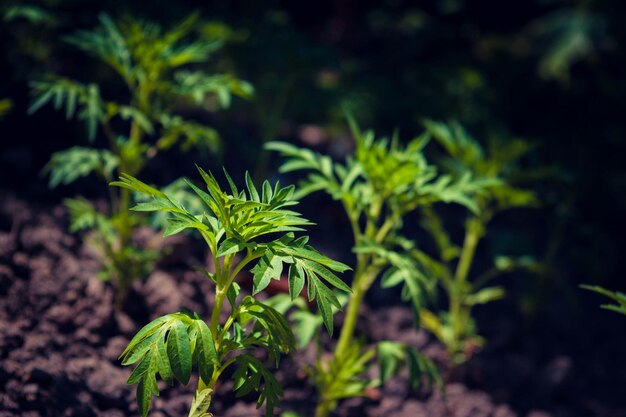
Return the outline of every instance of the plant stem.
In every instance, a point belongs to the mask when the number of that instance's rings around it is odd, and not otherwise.
[[[455,280],[459,283],[465,282],[469,273],[474,257],[477,245],[480,238],[480,227],[478,219],[471,219],[468,223],[462,250],[455,274]]]
[[[220,316],[227,293],[232,281],[230,278],[233,255],[227,255],[224,259],[224,263],[220,269],[216,262],[216,271],[218,271],[216,275],[216,296],[211,317],[209,328],[215,342],[215,349],[219,352],[219,347],[223,334],[218,332]],[[222,371],[233,362],[231,360],[219,367],[214,367],[211,378],[207,385],[199,376],[196,392],[196,396],[207,388],[213,390]],[[210,399],[208,404],[202,412],[207,412],[210,404]],[[235,271],[240,270],[239,265],[235,269]],[[237,274],[235,273],[233,277]]]
[[[366,271],[362,270],[357,270],[354,279],[353,291],[348,303],[343,325],[342,326],[339,339],[335,349],[335,359],[340,359],[349,346],[351,345],[358,316],[361,305],[368,288],[361,284]]]
[[[326,417],[330,414],[331,410],[331,401],[326,400],[322,399],[318,404],[315,411],[315,417]]]
[[[226,295],[226,289],[218,287],[216,291],[216,296],[214,304],[209,328],[211,332],[214,337],[218,336],[218,330],[219,322],[221,311]]]
[[[340,363],[352,344],[357,321],[358,321],[360,308],[367,292],[373,284],[380,271],[379,267],[372,265],[373,257],[368,254],[357,254],[357,266],[355,270],[352,286],[352,292],[348,300],[346,312],[338,341],[333,354],[333,361]],[[356,246],[360,244],[365,237],[379,243],[383,241],[396,223],[392,217],[387,218],[378,229],[376,224],[382,209],[382,203],[374,204],[369,213],[364,230],[361,230],[359,223],[359,213],[351,210],[351,206],[344,201],[344,206],[350,220]],[[327,417],[334,407],[334,401],[327,399],[334,389],[333,381],[323,387],[315,412],[315,417]]]
[[[480,218],[475,217],[468,220],[466,227],[466,232],[461,253],[454,277],[454,282],[452,290],[450,293],[450,307],[449,314],[452,326],[453,334],[453,349],[456,350],[460,348],[459,343],[461,342],[463,330],[467,323],[467,318],[469,315],[469,308],[465,305],[464,301],[467,291],[464,287],[473,261],[478,243],[483,234],[484,226]]]

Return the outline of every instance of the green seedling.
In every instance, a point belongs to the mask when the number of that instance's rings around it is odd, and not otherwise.
[[[601,309],[602,308],[626,315],[626,294],[618,291],[611,291],[599,286],[585,285],[579,286],[584,289],[598,293],[605,296],[617,303],[613,304],[605,304],[601,305]]]
[[[350,268],[322,255],[309,245],[307,236],[297,237],[293,234],[312,224],[290,208],[298,202],[293,198],[294,186],[283,188],[277,183],[273,188],[266,180],[259,191],[246,174],[247,191],[238,189],[226,172],[231,194],[222,190],[213,175],[199,169],[206,186],[206,191],[188,183],[205,205],[203,212],[190,212],[176,199],[128,175],[122,175],[121,180],[112,184],[147,196],[149,200],[134,207],[135,212],[159,212],[168,214],[165,235],[172,235],[190,229],[203,237],[213,258],[214,270],[205,274],[215,285],[215,299],[208,324],[196,314],[175,313],[158,318],[141,329],[120,356],[124,365],[137,364],[128,381],[129,385],[137,383],[137,403],[142,417],[148,414],[153,394],[158,396],[156,374],[170,384],[175,379],[184,384],[189,383],[192,367],[196,366],[199,374],[198,384],[189,415],[193,417],[210,417],[209,409],[217,382],[232,365],[235,392],[239,397],[254,391],[259,392],[258,406],[266,405],[265,415],[272,416],[281,394],[281,386],[259,358],[249,353],[259,347],[266,350],[277,367],[281,354],[292,352],[295,344],[294,336],[284,317],[273,308],[254,297],[274,280],[280,280],[283,270],[287,270],[290,297],[296,299],[306,286],[309,301],[315,300],[322,319],[328,330],[332,332],[332,314],[341,306],[329,286],[346,292],[351,289],[332,272],[342,272]],[[241,297],[237,281],[240,271],[253,265],[253,295]],[[219,321],[225,311],[229,314],[224,322]],[[224,306],[226,300],[230,308]]]
[[[306,171],[310,173],[299,190],[299,196],[325,190],[333,199],[341,202],[352,227],[356,260],[351,293],[348,297],[345,318],[337,344],[332,354],[320,354],[315,369],[310,372],[319,394],[316,417],[327,417],[337,406],[340,399],[365,395],[369,387],[381,384],[405,365],[409,368],[411,384],[419,384],[422,375],[427,375],[431,382],[441,383],[434,364],[413,348],[394,341],[383,341],[374,349],[365,348],[362,340],[355,338],[355,327],[359,318],[359,310],[368,291],[378,280],[383,287],[401,286],[404,300],[410,301],[415,314],[415,323],[419,326],[419,314],[428,296],[435,289],[435,281],[425,273],[422,263],[424,256],[413,241],[406,238],[403,231],[403,220],[418,209],[440,201],[458,203],[476,210],[474,194],[481,191],[484,183],[468,174],[453,182],[451,177],[438,174],[434,166],[428,164],[422,152],[429,139],[427,133],[402,146],[395,135],[391,140],[377,139],[372,131],[361,132],[353,120],[349,119],[356,146],[355,154],[342,163],[334,162],[331,158],[284,143],[269,143],[268,148],[279,152],[288,159],[280,168],[281,172]],[[363,375],[375,359],[379,364],[379,380],[369,382]]]
[[[125,102],[108,100],[103,93],[106,89],[96,83],[87,83],[53,74],[32,83],[33,102],[29,110],[31,114],[50,102],[58,110],[63,109],[67,118],[75,118],[86,123],[88,141],[93,147],[74,147],[54,154],[44,171],[50,174],[50,187],[71,183],[81,177],[95,174],[108,184],[122,172],[137,176],[156,155],[178,146],[183,152],[194,148],[215,153],[220,142],[216,130],[174,113],[175,107],[181,104],[203,107],[214,96],[219,106],[228,107],[232,94],[247,97],[253,92],[251,86],[229,74],[209,75],[193,67],[207,63],[212,53],[222,46],[221,40],[187,40],[193,34],[198,15],[192,15],[170,30],[164,31],[156,24],[140,22],[129,18],[115,22],[106,15],[100,15],[100,27],[90,31],[82,31],[66,38],[67,42],[95,58],[103,65],[113,70],[127,93]],[[69,209],[72,231],[91,230],[92,241],[99,250],[103,264],[102,277],[116,281],[118,301],[123,301],[132,280],[144,276],[156,254],[133,246],[131,240],[133,228],[143,220],[127,215],[132,200],[127,189],[110,190],[110,212],[106,214],[98,211],[86,199],[69,199],[65,202]],[[97,148],[95,140],[100,136],[107,141],[107,148]]]
[[[481,274],[475,274],[472,267],[478,245],[486,234],[489,223],[496,214],[510,209],[537,205],[536,196],[530,191],[514,186],[513,181],[521,175],[516,162],[530,151],[529,143],[521,140],[491,141],[487,152],[459,125],[448,125],[428,120],[423,123],[428,131],[448,154],[441,162],[445,169],[454,177],[461,177],[469,172],[476,177],[484,178],[486,182],[484,192],[476,195],[474,207],[468,213],[465,223],[465,234],[462,243],[456,244],[444,225],[444,218],[431,207],[422,207],[422,225],[430,234],[437,249],[436,257],[424,256],[423,263],[431,275],[437,277],[448,299],[448,310],[435,313],[426,309],[421,310],[422,325],[436,336],[446,347],[453,360],[458,363],[465,361],[484,341],[478,334],[472,315],[472,308],[504,297],[503,287],[487,285],[490,281],[502,274],[518,268],[534,269],[538,264],[530,257],[513,258],[502,256],[495,258],[494,266]]]

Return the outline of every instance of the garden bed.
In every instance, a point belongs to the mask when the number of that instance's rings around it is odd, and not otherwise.
[[[136,416],[134,387],[125,384],[130,371],[119,364],[117,357],[135,332],[150,319],[185,308],[206,316],[212,303],[212,287],[206,278],[191,267],[204,263],[201,251],[187,238],[170,238],[169,253],[145,282],[135,283],[124,311],[115,311],[113,299],[113,287],[97,278],[99,265],[96,256],[75,236],[68,233],[66,214],[62,207],[34,208],[24,201],[5,196],[0,206],[0,395],[0,416]],[[588,416],[611,417],[626,416],[626,399],[619,384],[619,377],[626,374],[626,357],[619,334],[612,333],[610,328],[619,329],[619,317],[609,317],[594,306],[581,314],[563,306],[561,299],[536,326],[524,326],[506,301],[479,316],[479,325],[488,340],[488,347],[461,368],[451,369],[441,346],[424,333],[413,330],[410,309],[403,307],[373,308],[359,328],[373,341],[386,338],[400,340],[421,349],[438,363],[446,380],[445,400],[439,392],[411,391],[402,377],[391,379],[382,390],[372,392],[369,398],[348,400],[342,403],[338,412],[339,416],[432,417],[545,417]],[[284,361],[277,375],[284,387],[283,410],[294,410],[310,416],[314,407],[315,392],[298,369],[298,363],[311,361],[312,352],[303,351]],[[167,387],[163,384],[161,396],[154,401],[151,417],[185,416],[193,394],[191,387]],[[222,417],[259,416],[253,398],[236,399],[231,391],[231,382],[220,385],[214,401],[214,415]],[[155,233],[144,229],[135,238],[147,240]]]

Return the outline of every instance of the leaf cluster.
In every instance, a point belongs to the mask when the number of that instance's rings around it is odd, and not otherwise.
[[[66,38],[67,42],[104,63],[114,70],[127,87],[130,94],[129,104],[105,100],[101,95],[99,86],[94,83],[84,84],[76,80],[52,75],[31,84],[33,99],[29,112],[34,112],[48,103],[52,103],[56,109],[64,108],[67,119],[75,116],[86,123],[89,140],[95,139],[98,124],[102,124],[106,135],[109,122],[116,118],[132,121],[146,134],[152,135],[158,130],[164,138],[158,148],[167,149],[178,139],[182,139],[187,149],[191,144],[215,148],[217,137],[213,129],[203,129],[195,122],[172,117],[170,113],[179,100],[187,99],[203,106],[205,98],[212,94],[217,96],[219,104],[224,108],[230,105],[232,95],[250,97],[253,91],[251,85],[230,74],[209,75],[200,71],[187,69],[187,67],[206,62],[224,43],[220,40],[188,40],[194,30],[199,15],[192,15],[168,31],[163,31],[157,24],[126,18],[116,22],[103,13],[100,17],[100,26],[93,30],[79,32]]]
[[[426,385],[431,388],[436,387],[443,392],[444,386],[443,380],[436,367],[433,361],[429,359],[414,348],[402,343],[396,341],[384,340],[377,343],[377,358],[379,365],[381,383],[383,383],[389,378],[399,373],[404,368],[408,369],[409,379],[411,386],[415,389],[420,385],[422,378],[426,378]]]
[[[131,341],[120,357],[123,365],[137,364],[126,383],[137,384],[137,402],[141,416],[147,416],[152,398],[159,395],[156,376],[171,385],[175,380],[183,384],[189,383],[193,367],[197,368],[200,380],[207,386],[228,367],[233,364],[237,367],[232,377],[235,383],[234,390],[239,397],[254,391],[259,392],[258,407],[266,403],[266,415],[272,416],[274,408],[278,404],[282,389],[276,379],[260,360],[242,351],[259,346],[269,348],[277,363],[281,353],[290,353],[294,348],[294,337],[284,318],[274,309],[248,296],[231,312],[232,330],[224,327],[219,328],[221,340],[217,343],[206,323],[196,314],[175,313],[160,317],[143,327]],[[196,398],[189,414],[194,416],[194,411],[207,410],[210,403],[210,393],[203,390]],[[202,400],[209,403],[203,405]]]
[[[294,186],[281,188],[278,182],[273,188],[266,180],[258,191],[249,174],[246,174],[246,189],[239,190],[225,170],[231,193],[224,192],[213,175],[198,168],[206,186],[206,192],[188,181],[189,186],[204,203],[204,213],[192,213],[172,197],[128,175],[122,175],[120,181],[111,184],[150,196],[152,201],[137,204],[132,210],[168,213],[166,236],[190,229],[198,231],[204,239],[215,259],[243,252],[245,263],[259,260],[251,271],[254,275],[253,290],[255,294],[266,288],[272,280],[280,280],[283,270],[287,270],[291,298],[298,297],[306,285],[309,300],[316,300],[327,328],[332,333],[332,310],[341,306],[328,285],[344,291],[351,291],[332,271],[343,272],[349,269],[346,265],[329,259],[310,246],[306,236],[296,238],[293,232],[298,232],[311,223],[289,208],[298,203],[293,198]],[[225,279],[232,280],[236,276],[232,274]]]
[[[350,117],[351,128],[356,142],[355,157],[348,157],[344,163],[335,162],[329,157],[285,143],[271,142],[266,148],[279,152],[288,159],[280,166],[281,172],[304,171],[309,173],[299,188],[298,196],[318,191],[324,191],[336,199],[341,201],[352,224],[355,235],[355,253],[367,256],[368,268],[376,275],[384,271],[384,285],[389,286],[404,284],[403,295],[414,303],[417,310],[424,304],[423,288],[427,287],[429,280],[422,271],[421,258],[416,257],[410,252],[417,245],[402,236],[403,217],[421,207],[428,206],[436,202],[458,203],[472,210],[477,210],[476,195],[483,194],[486,187],[493,184],[494,180],[473,176],[468,171],[455,181],[451,175],[439,175],[435,167],[427,163],[423,150],[429,140],[429,134],[421,135],[402,147],[396,134],[391,140],[385,138],[377,139],[372,131],[361,132]]]
[[[266,145],[267,149],[276,151],[288,158],[280,167],[280,172],[305,171],[311,172],[299,186],[299,196],[322,190],[343,203],[349,215],[358,219],[362,214],[369,217],[380,214],[380,208],[384,207],[396,220],[420,206],[439,201],[462,204],[471,209],[477,209],[472,196],[480,192],[491,182],[479,177],[472,177],[468,171],[455,181],[450,175],[439,175],[435,166],[429,165],[422,151],[431,138],[426,133],[412,140],[405,146],[401,145],[398,136],[377,139],[373,131],[361,132],[353,121],[351,121],[352,132],[356,142],[356,149],[353,157],[348,157],[344,163],[335,162],[329,157],[285,143],[271,142]]]
[[[211,333],[203,320],[180,313],[176,313],[160,317],[142,328],[133,338],[120,357],[123,365],[130,365],[138,363],[128,379],[127,384],[137,384],[137,402],[140,414],[146,416],[149,410],[152,396],[159,394],[156,378],[157,373],[167,384],[172,384],[175,379],[186,385],[191,377],[192,363],[197,363],[201,378],[208,382],[210,378],[212,366],[219,365],[217,354]]]
[[[432,137],[443,147],[447,155],[440,160],[441,165],[452,175],[457,178],[470,173],[474,176],[492,180],[485,186],[486,191],[478,201],[480,207],[473,212],[498,211],[519,207],[528,207],[538,205],[538,199],[532,191],[514,185],[514,181],[519,179],[520,175],[519,161],[533,149],[529,142],[521,139],[514,139],[500,140],[491,136],[486,149],[476,140],[458,123],[446,123],[430,120],[424,120],[423,124]]]

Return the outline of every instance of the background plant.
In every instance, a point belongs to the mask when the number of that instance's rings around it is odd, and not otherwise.
[[[132,175],[140,173],[147,163],[160,153],[178,146],[183,151],[194,149],[216,153],[220,138],[214,129],[174,113],[179,105],[193,105],[206,109],[211,108],[211,97],[216,97],[218,107],[229,107],[232,94],[249,97],[252,92],[251,86],[228,73],[210,75],[201,70],[212,54],[222,46],[222,40],[190,40],[198,15],[194,14],[166,32],[153,23],[126,18],[116,23],[107,15],[100,15],[100,26],[92,31],[81,31],[67,38],[67,42],[93,57],[113,71],[126,89],[126,101],[108,100],[97,83],[86,83],[54,74],[48,74],[42,79],[31,84],[33,99],[29,112],[34,112],[50,102],[57,109],[63,109],[67,118],[75,118],[84,122],[89,143],[94,146],[99,131],[106,140],[107,148],[85,147],[77,146],[54,154],[45,169],[50,176],[50,187],[71,183],[81,177],[95,174],[107,183],[122,172]],[[98,211],[85,199],[69,199],[65,201],[69,209],[72,231],[92,230],[92,239],[101,252],[104,265],[102,276],[115,279],[118,291],[118,301],[123,300],[131,281],[144,275],[156,254],[133,246],[131,240],[132,229],[142,220],[128,215],[131,197],[127,188],[110,190],[110,211],[107,215]]]
[[[424,254],[424,263],[430,275],[436,277],[443,289],[448,302],[448,310],[434,313],[425,308],[422,312],[422,325],[436,336],[446,347],[456,362],[463,362],[477,346],[482,346],[484,342],[478,334],[472,312],[473,307],[500,299],[504,296],[504,289],[499,286],[486,286],[497,276],[521,267],[535,269],[540,266],[530,257],[515,258],[504,256],[496,257],[493,267],[477,275],[472,268],[478,246],[487,233],[488,225],[496,214],[511,209],[536,206],[538,202],[534,192],[513,185],[524,177],[519,169],[518,161],[530,151],[530,144],[522,140],[490,141],[487,151],[458,124],[448,124],[427,120],[423,123],[427,130],[446,152],[446,156],[441,159],[441,165],[454,178],[461,178],[469,172],[473,176],[483,178],[489,182],[482,193],[476,195],[473,210],[469,210],[464,225],[464,238],[460,244],[455,243],[440,212],[431,207],[421,207],[422,226],[430,235],[437,249],[434,257]],[[529,169],[525,177],[533,176]]]
[[[319,360],[311,374],[319,393],[316,417],[327,416],[337,405],[339,399],[364,395],[364,390],[373,383],[363,378],[363,374],[376,356],[379,362],[380,380],[372,384],[380,383],[400,369],[402,363],[408,363],[412,384],[418,383],[422,374],[426,373],[432,381],[436,373],[434,365],[412,348],[393,341],[381,341],[375,350],[366,349],[354,335],[361,305],[367,292],[378,279],[384,288],[401,286],[403,299],[411,302],[415,315],[415,323],[419,326],[419,316],[428,294],[432,294],[436,282],[423,268],[424,256],[415,242],[408,239],[403,232],[403,220],[420,208],[440,201],[464,205],[473,210],[478,209],[474,196],[482,192],[485,185],[491,182],[472,176],[469,172],[455,180],[447,175],[439,175],[434,166],[428,164],[422,152],[429,139],[429,134],[420,135],[405,146],[400,144],[398,137],[377,139],[372,131],[361,132],[353,120],[349,118],[351,128],[356,144],[354,155],[348,157],[344,163],[334,162],[331,158],[284,143],[269,143],[268,148],[279,152],[288,158],[280,168],[282,172],[303,170],[310,173],[299,189],[299,196],[323,190],[333,198],[341,202],[351,224],[357,261],[344,321],[338,341],[330,360]]]
[[[281,394],[280,384],[261,361],[247,352],[258,347],[266,349],[277,367],[281,353],[289,353],[294,349],[295,339],[289,326],[281,314],[268,305],[253,297],[275,280],[280,279],[284,268],[288,270],[289,293],[292,299],[298,298],[305,287],[309,301],[316,300],[320,315],[331,333],[333,309],[339,308],[339,301],[328,286],[347,291],[351,289],[331,271],[342,272],[350,268],[322,255],[309,245],[306,235],[296,238],[294,234],[311,223],[289,208],[296,204],[293,186],[282,188],[277,182],[273,188],[266,180],[258,191],[250,176],[246,175],[246,190],[239,190],[226,172],[231,194],[222,190],[213,175],[198,168],[206,186],[206,192],[190,183],[190,187],[205,204],[203,212],[190,212],[176,199],[126,174],[112,184],[150,197],[149,201],[134,206],[135,211],[163,212],[168,214],[165,236],[190,229],[200,234],[211,252],[215,269],[205,274],[215,285],[215,298],[209,325],[197,315],[178,313],[157,318],[138,332],[121,356],[125,365],[138,363],[128,380],[130,384],[138,382],[137,400],[141,416],[148,415],[152,396],[158,394],[156,374],[170,384],[175,379],[184,384],[188,384],[193,364],[197,366],[199,374],[198,384],[189,416],[207,416],[216,382],[227,368],[233,365],[234,390],[239,397],[258,390],[258,406],[266,405],[266,415],[272,416]],[[250,265],[253,275],[253,296],[240,297],[240,287],[237,283],[238,273]],[[231,306],[226,322],[220,322],[226,300]]]
[[[619,291],[611,291],[599,286],[581,285],[581,288],[601,294],[615,302],[614,304],[605,304],[601,305],[602,308],[616,312],[626,315],[626,294]]]

